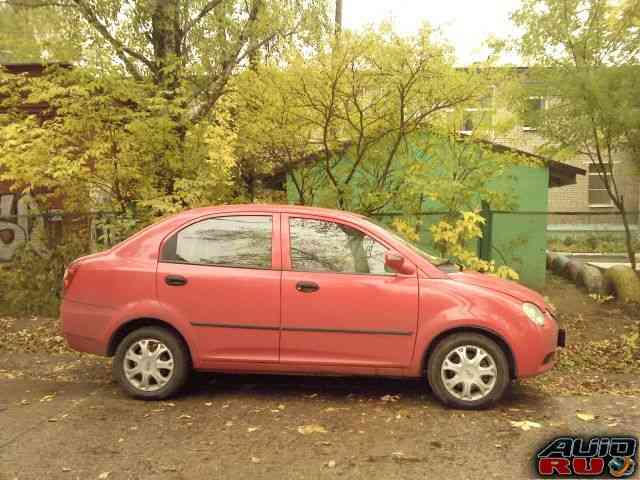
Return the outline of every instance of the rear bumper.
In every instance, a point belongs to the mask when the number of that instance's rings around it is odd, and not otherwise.
[[[62,304],[60,313],[62,324],[63,335],[70,348],[82,352],[105,356],[106,355],[108,344],[108,340],[107,329],[113,310],[108,308],[94,306],[65,299]]]

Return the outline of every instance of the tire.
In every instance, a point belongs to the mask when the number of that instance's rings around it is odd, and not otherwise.
[[[180,338],[169,330],[161,327],[150,326],[137,329],[127,335],[118,345],[113,361],[113,375],[127,394],[135,398],[147,400],[160,400],[165,399],[177,393],[184,385],[190,376],[191,366],[190,357],[186,346]],[[161,344],[166,350],[162,349]]]
[[[480,409],[487,408],[503,397],[508,387],[511,379],[508,359],[502,348],[492,339],[484,335],[476,333],[457,333],[446,337],[437,344],[430,356],[427,367],[427,373],[428,381],[436,397],[445,405],[460,409]],[[482,355],[479,367],[468,363],[466,367],[462,359],[462,354],[467,358],[467,362],[472,362],[475,358],[474,353]],[[449,387],[445,384],[445,377],[450,380]],[[458,362],[463,368],[458,373]],[[470,386],[468,392],[464,392],[466,385]],[[455,376],[459,376],[459,381],[455,382]],[[481,388],[477,382],[483,382]]]

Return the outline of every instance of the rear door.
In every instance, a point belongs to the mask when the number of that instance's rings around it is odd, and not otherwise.
[[[200,220],[183,228],[166,239],[163,245],[157,272],[157,286],[159,299],[191,323],[198,353],[203,361],[277,362],[279,345],[281,264],[279,238],[279,213],[252,213],[220,216]]]
[[[388,246],[352,225],[327,219],[307,216],[283,216],[283,249],[286,253],[282,287],[283,311],[280,357],[282,363],[313,365],[331,365],[341,372],[341,367],[399,368],[408,366],[412,358],[418,319],[418,275],[406,276],[385,271],[384,258]]]

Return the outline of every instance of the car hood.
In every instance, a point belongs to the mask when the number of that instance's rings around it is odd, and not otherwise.
[[[456,281],[484,288],[504,294],[512,297],[523,302],[530,302],[535,304],[544,311],[546,307],[544,299],[540,294],[515,282],[501,279],[491,275],[474,272],[461,272],[449,274],[450,278]]]

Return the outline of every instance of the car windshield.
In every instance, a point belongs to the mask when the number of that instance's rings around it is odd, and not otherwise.
[[[402,244],[434,265],[439,266],[450,263],[450,260],[440,257],[422,249],[413,243],[405,239],[392,230],[389,226],[378,220],[368,217],[367,220],[385,231],[389,235]]]

